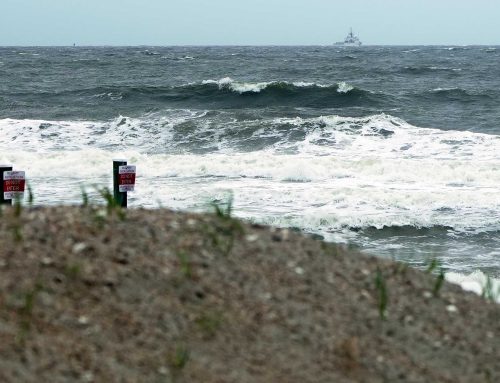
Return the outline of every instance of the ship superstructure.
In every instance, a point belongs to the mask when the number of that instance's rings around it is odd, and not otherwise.
[[[351,28],[349,33],[346,37],[343,42],[336,42],[335,45],[346,46],[360,46],[363,44],[362,43],[359,38],[359,37],[354,34],[352,28]]]

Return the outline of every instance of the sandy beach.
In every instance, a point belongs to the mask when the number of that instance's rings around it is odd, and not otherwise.
[[[500,306],[440,279],[439,273],[414,270],[406,265],[363,255],[344,247],[325,243],[298,233],[240,222],[226,215],[178,213],[164,209],[120,211],[111,207],[66,207],[3,209],[0,222],[0,382],[434,382],[496,382],[500,380]]]

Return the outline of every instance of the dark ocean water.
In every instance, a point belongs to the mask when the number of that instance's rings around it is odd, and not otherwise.
[[[178,108],[233,111],[236,118],[239,110],[244,115],[303,117],[335,114],[354,117],[385,113],[399,117],[416,126],[499,134],[500,49],[484,47],[367,47],[359,48],[317,47],[270,47],[148,48],[140,47],[120,48],[104,47],[100,48],[0,48],[0,88],[1,100],[0,118],[74,119],[107,120],[118,116],[140,117],[144,114]],[[252,84],[262,90],[258,92],[228,84],[221,89],[217,83],[203,83],[209,80],[220,80],[228,77],[241,84]],[[346,83],[354,88],[346,92],[338,92],[341,83]]]
[[[202,210],[211,199],[223,200],[232,191],[237,215],[255,221],[296,228],[320,235],[329,240],[351,243],[370,253],[399,259],[421,266],[431,258],[438,257],[449,270],[467,274],[479,270],[498,277],[500,267],[500,47],[376,47],[349,48],[327,47],[200,47],[0,48],[0,162],[9,162],[27,171],[40,203],[77,203],[80,183],[108,183],[110,158],[125,156],[139,168],[138,190],[131,199],[134,206],[167,206],[178,209]]]

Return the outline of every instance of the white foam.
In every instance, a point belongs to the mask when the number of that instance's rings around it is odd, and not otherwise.
[[[345,82],[340,82],[338,85],[337,93],[347,93],[352,90],[354,89],[354,87]]]
[[[0,148],[34,151],[42,153],[63,150],[75,150],[87,148],[106,148],[110,150],[118,150],[129,147],[140,147],[142,151],[147,151],[163,142],[168,143],[174,142],[172,128],[187,121],[200,118],[206,115],[207,111],[173,110],[165,116],[152,115],[141,118],[132,118],[120,116],[110,121],[64,121],[0,119]]]
[[[312,87],[316,85],[314,82],[305,82],[302,81],[298,82],[294,82],[293,85],[297,87]]]
[[[236,81],[229,77],[225,77],[218,80],[203,80],[201,84],[214,84],[218,85],[219,89],[229,89],[240,94],[245,93],[258,93],[265,89],[271,85],[281,84],[279,83],[289,84],[286,82],[275,81],[263,82],[258,82],[254,83],[248,82],[240,82]],[[328,85],[315,83],[313,82],[304,82],[300,81],[298,82],[288,83],[298,87],[304,87],[302,88],[313,87],[326,88],[330,86]],[[347,90],[351,90],[352,88]]]
[[[453,272],[445,273],[446,280],[452,283],[460,285],[463,289],[467,291],[471,291],[479,295],[484,295],[488,289],[488,278],[490,284],[489,288],[491,293],[493,296],[492,298],[496,299],[497,303],[500,303],[500,279],[496,278],[489,277],[481,271],[477,270],[469,274],[464,274]]]
[[[229,89],[240,94],[248,92],[259,93],[269,85],[273,83],[271,82],[247,83],[237,82],[229,77],[226,77],[219,80],[206,80],[202,81],[202,84],[217,84],[219,87],[219,89]]]
[[[438,87],[433,89],[429,91],[432,92],[437,92],[454,91],[461,90],[460,88],[454,87],[444,88]]]
[[[257,216],[275,217],[279,226],[298,226],[314,231],[320,229],[340,229],[344,227],[375,227],[412,225],[419,227],[427,227],[436,225],[449,226],[463,231],[500,229],[497,213],[500,209],[497,186],[478,188],[455,188],[442,185],[436,173],[444,172],[427,163],[420,167],[417,162],[411,165],[401,162],[390,167],[381,163],[375,159],[362,163],[355,161],[325,157],[300,157],[267,153],[192,155],[149,155],[133,151],[111,152],[99,149],[89,149],[78,151],[64,151],[47,154],[18,151],[0,155],[0,162],[16,163],[16,168],[25,170],[40,183],[48,171],[51,177],[81,179],[105,177],[109,172],[110,160],[116,156],[127,158],[137,165],[146,188],[155,189],[149,181],[159,181],[159,188],[169,183],[168,178],[181,178],[182,187],[174,193],[165,196],[164,204],[168,205],[177,196],[191,192],[193,200],[187,201],[183,208],[189,208],[198,202],[199,182],[203,182],[205,189],[214,191],[221,187],[234,190],[241,204],[250,209],[258,208],[263,210]],[[434,179],[418,185],[392,181],[398,176],[401,180],[408,169],[433,174]],[[148,204],[148,196],[137,196],[141,204]]]
[[[348,227],[375,227],[411,225],[417,227],[446,226],[467,233],[500,231],[500,137],[479,133],[418,128],[396,118],[382,114],[364,118],[329,116],[314,118],[278,118],[270,120],[261,129],[255,131],[256,138],[278,134],[274,127],[286,126],[304,133],[306,139],[296,142],[285,137],[259,151],[241,152],[231,146],[231,134],[222,136],[223,129],[241,129],[255,123],[249,120],[241,123],[213,124],[201,118],[193,135],[212,132],[210,145],[218,145],[221,149],[204,155],[176,153],[175,147],[192,136],[177,136],[174,126],[206,116],[206,112],[176,111],[164,117],[152,116],[136,119],[121,117],[109,122],[76,121],[0,120],[0,163],[13,163],[32,178],[34,190],[43,196],[36,200],[41,203],[75,202],[62,191],[67,182],[109,180],[111,159],[122,156],[138,166],[138,189],[133,199],[136,204],[150,206],[159,198],[164,206],[187,209],[199,206],[210,196],[229,189],[235,192],[237,213],[246,217],[283,226],[296,226],[312,231],[330,232]],[[60,191],[50,194],[50,186],[60,182]],[[48,173],[52,184],[45,182]]]
[[[293,82],[293,85],[297,87],[312,87],[323,88],[327,88],[331,86],[332,85],[318,83],[314,82],[304,82],[300,81],[302,82]]]

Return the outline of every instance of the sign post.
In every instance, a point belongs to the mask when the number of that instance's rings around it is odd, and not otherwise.
[[[127,165],[127,160],[113,160],[113,192],[114,198],[118,205],[122,207],[127,207],[127,192],[134,191],[136,174],[136,166],[132,165]]]
[[[0,165],[0,205],[3,205],[12,204],[12,199],[5,199],[4,196],[5,185],[4,184],[4,173],[12,171],[13,168],[12,165]]]

